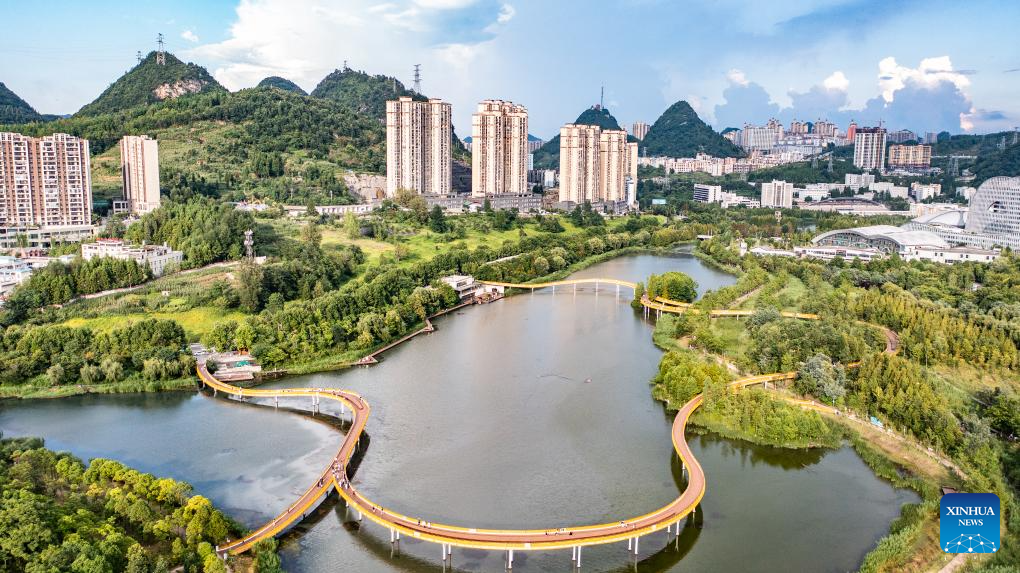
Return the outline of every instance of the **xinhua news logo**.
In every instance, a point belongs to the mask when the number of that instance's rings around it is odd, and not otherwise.
[[[943,496],[940,503],[940,541],[943,551],[949,553],[995,553],[1000,547],[1000,501],[997,495],[989,493],[950,493]]]

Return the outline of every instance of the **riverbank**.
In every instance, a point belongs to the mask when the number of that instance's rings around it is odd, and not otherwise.
[[[113,383],[95,384],[79,384],[55,386],[47,386],[28,384],[13,386],[0,386],[0,400],[7,399],[51,399],[90,394],[119,394],[195,390],[197,381],[193,376],[185,376],[180,378],[156,381],[132,380]]]

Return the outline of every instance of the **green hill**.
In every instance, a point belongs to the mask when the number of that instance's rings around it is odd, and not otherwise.
[[[156,63],[157,52],[151,52],[146,58],[108,87],[97,99],[83,107],[77,114],[91,116],[120,111],[137,106],[149,105],[193,93],[216,91],[223,92],[227,91],[202,67],[191,63],[184,63],[170,53],[166,53],[166,64],[162,65]]]
[[[979,185],[986,180],[992,177],[1001,176],[1015,177],[1020,175],[1020,143],[1008,145],[1005,149],[999,150],[982,155],[969,169],[976,177],[973,185]]]
[[[602,129],[621,130],[619,123],[607,108],[598,108],[594,106],[581,113],[573,123],[598,126]],[[534,169],[559,169],[560,136],[556,135],[534,153]],[[633,136],[628,136],[628,141],[637,141]]]
[[[47,119],[47,117],[40,114],[29,104],[0,82],[0,124],[5,123],[25,123]]]
[[[681,100],[666,110],[651,127],[642,144],[648,156],[692,157],[701,152],[718,157],[738,157],[743,156],[742,150],[723,137],[700,119],[688,103]]]
[[[402,96],[409,96],[420,100],[425,98],[409,90],[400,82],[394,78],[382,75],[370,75],[362,71],[357,71],[346,68],[341,70],[336,70],[325,77],[310,94],[313,97],[328,99],[339,103],[357,112],[377,118],[381,120],[385,118],[385,101]]]
[[[261,80],[256,87],[273,87],[302,95],[307,95],[307,93],[299,86],[293,82],[284,78],[277,76],[272,76]]]
[[[94,193],[98,198],[120,193],[118,140],[125,134],[149,134],[160,141],[161,186],[171,198],[199,194],[237,200],[250,196],[303,203],[310,199],[321,203],[349,201],[343,181],[347,169],[381,174],[385,169],[385,129],[378,121],[333,102],[272,88],[252,88],[233,93],[218,90],[188,95],[150,105],[95,115],[79,115],[49,123],[0,126],[0,131],[10,130],[37,136],[62,131],[90,139]]]

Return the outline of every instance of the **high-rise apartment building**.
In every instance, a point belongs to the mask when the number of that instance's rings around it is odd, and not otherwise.
[[[577,203],[589,202],[619,202],[628,200],[628,182],[637,182],[637,143],[627,143],[627,132],[620,130],[602,130],[598,126],[579,124],[569,124],[560,129],[560,187],[559,200]]]
[[[789,133],[794,134],[805,134],[809,133],[809,124],[806,122],[802,122],[795,119],[791,121]]]
[[[930,166],[931,158],[931,146],[927,145],[890,145],[888,155],[888,167],[927,168]]]
[[[92,204],[89,141],[65,134],[56,134],[40,138],[35,138],[13,133],[0,133],[0,227],[91,225]]]
[[[793,202],[794,184],[778,180],[774,180],[770,182],[763,182],[761,185],[761,207],[782,208],[792,208]]]
[[[123,197],[132,213],[141,214],[147,213],[159,207],[160,203],[160,184],[158,154],[158,141],[142,136],[124,136],[120,143],[122,180],[123,180]]]
[[[888,141],[892,143],[904,143],[910,141],[916,141],[918,138],[915,133],[907,129],[902,129],[887,134]]]
[[[435,98],[424,101],[416,101],[410,97],[402,97],[394,101],[386,101],[387,152],[387,170],[386,191],[387,197],[394,197],[398,189],[409,189],[421,194],[447,195],[451,193],[451,178],[452,110],[450,104]]]
[[[879,127],[872,128],[859,128],[855,129],[854,146],[854,165],[863,170],[884,169],[885,159],[886,129]]]
[[[812,126],[812,133],[813,133],[821,137],[836,137],[838,134],[838,127],[833,123],[823,119],[818,119]]]
[[[522,195],[529,192],[527,183],[528,135],[528,113],[526,108],[508,101],[496,100],[486,100],[481,102],[472,118],[472,197],[482,197],[489,195]]]
[[[851,120],[847,130],[846,139],[850,141],[855,141],[856,133],[858,127],[855,121]]]
[[[785,131],[783,125],[773,118],[764,126],[756,126],[746,123],[740,134],[738,145],[745,149],[750,151],[754,150],[769,151],[779,140],[783,138]]]
[[[632,124],[632,135],[639,140],[643,140],[647,135],[650,128],[647,123],[638,121]]]

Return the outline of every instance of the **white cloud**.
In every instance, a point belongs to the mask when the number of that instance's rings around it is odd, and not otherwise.
[[[918,87],[930,89],[938,87],[942,82],[950,82],[959,90],[963,90],[970,85],[970,81],[965,74],[954,71],[949,55],[922,59],[918,68],[911,68],[899,65],[893,57],[886,57],[879,62],[879,85],[882,91],[882,97],[887,102],[893,102],[895,92],[905,87],[908,82]]]
[[[823,87],[828,90],[833,90],[846,92],[849,87],[849,80],[842,71],[835,71],[823,81]]]
[[[458,9],[464,8],[469,6],[475,4],[477,0],[414,0],[414,4],[427,9],[437,9],[441,10]]]
[[[750,85],[745,73],[741,70],[735,68],[728,70],[727,77],[731,83],[742,86]]]
[[[508,22],[515,16],[516,12],[515,8],[509,4],[503,4],[499,13],[497,17],[497,23],[504,24]]]
[[[473,108],[479,97],[479,87],[500,83],[505,65],[505,52],[495,49],[494,43],[502,27],[496,21],[512,16],[509,4],[493,4],[489,11],[466,0],[349,0],[341,3],[330,0],[239,0],[236,19],[229,29],[226,40],[197,46],[183,54],[194,61],[209,62],[214,77],[227,88],[233,90],[253,86],[267,76],[276,75],[289,79],[310,91],[324,77],[347,62],[352,69],[393,76],[408,85],[412,82],[413,64],[422,64],[423,91],[431,96],[442,97],[453,103],[463,131],[463,114]],[[455,11],[466,8],[474,17],[463,18]],[[480,22],[477,14],[480,9],[483,15]]]
[[[196,43],[200,41],[199,37],[191,30],[184,30],[180,35],[183,39],[189,42]]]

